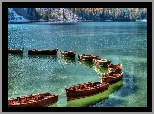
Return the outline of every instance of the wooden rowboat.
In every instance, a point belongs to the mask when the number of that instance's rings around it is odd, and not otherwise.
[[[111,62],[111,60],[103,59],[93,59],[94,65],[100,66],[103,67],[108,67],[108,66]]]
[[[120,73],[122,70],[122,64],[115,65],[111,64],[109,64],[108,67],[109,73],[110,71]]]
[[[14,98],[8,100],[8,107],[46,107],[57,102],[58,100],[58,94],[54,95],[51,95],[51,94],[47,92],[48,93],[40,94],[33,94],[20,97]]]
[[[23,52],[24,48],[20,49],[12,49],[8,48],[8,53],[15,54],[23,54]]]
[[[110,73],[106,73],[102,74],[102,78],[101,76],[102,80],[101,79],[102,83],[105,82],[111,84],[115,83],[121,80],[123,76],[124,72],[119,73],[115,72],[108,72]]]
[[[99,93],[104,91],[108,89],[109,85],[109,83],[105,83],[95,82],[91,83],[93,82],[90,82],[82,84],[74,85],[73,86],[69,88],[65,88],[66,92],[67,101],[76,99],[81,98],[83,98],[87,96],[91,96]]]
[[[54,49],[56,50],[50,50],[46,49],[42,50],[32,49],[34,50],[28,50],[28,54],[31,55],[56,55],[58,51],[58,48]]]
[[[76,53],[76,51],[60,51],[60,53],[62,56],[69,57],[75,57]]]
[[[94,59],[98,59],[99,56],[95,56],[91,54],[84,54],[82,55],[78,54],[78,56],[79,60],[83,60],[92,61]]]

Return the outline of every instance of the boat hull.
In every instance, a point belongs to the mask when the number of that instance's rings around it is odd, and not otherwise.
[[[58,50],[28,50],[28,54],[31,55],[56,55]]]
[[[76,53],[75,55],[75,52],[71,52],[67,51],[63,52],[64,51],[60,51],[60,54],[65,57],[75,57]]]
[[[78,54],[78,56],[79,60],[92,61],[94,60],[92,59],[98,59],[99,56],[87,55],[88,54],[83,55],[85,54],[82,55]]]
[[[115,65],[111,64],[110,65],[109,63],[108,68],[121,69],[122,69],[122,64]]]
[[[111,64],[109,66],[108,64],[108,69],[109,71],[113,71],[117,73],[121,73],[122,69],[122,64],[115,65]]]
[[[108,89],[109,85],[109,83],[106,83],[106,85],[98,87],[93,88],[89,90],[72,90],[66,89],[66,93],[67,101],[68,101],[72,100],[86,97],[94,95],[102,92]]]
[[[102,80],[102,82],[105,82],[111,84],[115,83],[119,81],[123,78],[123,74],[125,73],[121,72],[119,75],[113,76],[115,75],[111,76],[103,77]]]
[[[15,54],[23,54],[23,49],[15,50],[17,49],[8,49],[8,53]]]
[[[8,107],[46,107],[57,102],[58,100],[58,94],[54,96],[49,96],[41,100],[33,101],[33,102],[19,103],[14,104],[8,103]],[[8,101],[9,103],[9,100]]]
[[[94,65],[100,66],[103,67],[108,67],[108,65],[112,62],[109,60],[100,60],[94,59]]]

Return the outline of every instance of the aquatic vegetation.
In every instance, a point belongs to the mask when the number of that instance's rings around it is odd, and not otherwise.
[[[93,96],[83,98],[72,100],[67,102],[67,107],[88,107],[97,103],[105,99],[109,98],[109,95],[116,91],[118,91],[123,85],[123,81],[122,80],[118,82],[109,86],[108,90],[105,91],[99,94],[97,94]]]
[[[50,107],[58,107],[56,103],[49,106]]]

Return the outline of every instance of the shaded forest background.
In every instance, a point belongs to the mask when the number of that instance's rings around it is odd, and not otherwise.
[[[33,20],[37,20],[42,19],[47,20],[54,19],[59,21],[64,20],[62,21],[73,19],[81,20],[102,21],[108,20],[117,21],[134,21],[138,20],[147,19],[147,9],[145,8],[13,8],[13,9],[17,14],[22,16],[27,19]],[[13,19],[13,14],[8,11],[9,15],[8,20]]]

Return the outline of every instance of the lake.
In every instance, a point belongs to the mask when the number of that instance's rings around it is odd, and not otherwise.
[[[23,55],[16,55],[8,54],[8,99],[11,98],[28,94],[42,93],[49,92],[52,94],[60,94],[59,99],[57,103],[58,107],[66,107],[67,102],[66,99],[66,94],[64,89],[74,84],[78,84],[87,82],[92,81],[100,81],[99,75],[103,73],[109,71],[105,68],[100,68],[96,67],[91,63],[79,63],[77,55],[80,54],[90,54],[97,55],[101,58],[105,58],[111,60],[113,64],[117,64],[121,63],[123,67],[122,71],[124,72],[123,81],[123,87],[119,90],[111,94],[110,94],[109,98],[90,107],[147,107],[147,23],[141,22],[81,22],[77,24],[68,25],[56,24],[52,24],[45,22],[40,22],[38,23],[16,24],[8,24],[8,48],[24,48],[24,52]],[[51,49],[59,48],[58,52],[56,56],[32,56],[28,55],[27,51],[34,48],[39,49]],[[74,60],[60,57],[60,50],[64,51],[67,50],[76,51],[76,56]]]

